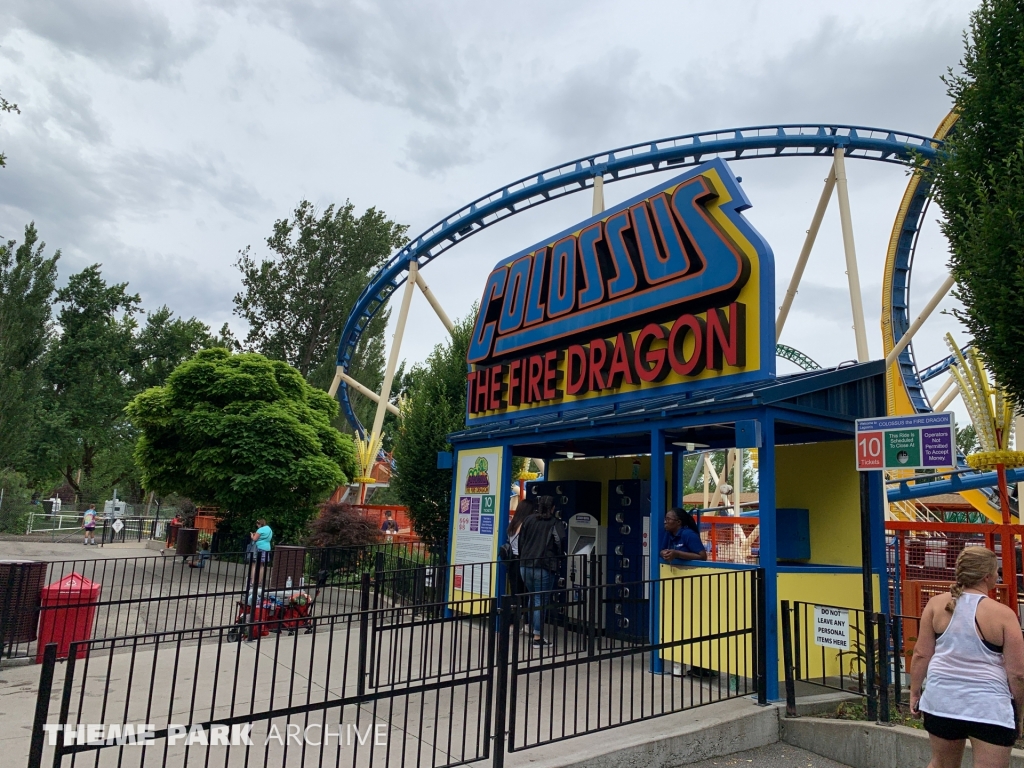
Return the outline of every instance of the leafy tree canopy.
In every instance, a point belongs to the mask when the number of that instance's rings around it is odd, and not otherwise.
[[[943,155],[933,163],[934,193],[946,216],[942,228],[950,244],[952,273],[957,282],[956,294],[966,308],[957,314],[974,336],[975,342],[998,382],[1005,387],[1019,408],[1024,404],[1024,323],[1020,322],[1024,314],[1024,12],[1016,0],[984,0],[972,16],[970,34],[965,34],[965,50],[961,73],[944,78],[959,115],[954,131],[945,144]]]
[[[139,296],[129,293],[127,283],[108,285],[101,275],[100,265],[93,265],[69,278],[68,284],[55,294],[60,305],[57,333],[45,355],[45,377],[39,433],[33,449],[32,474],[42,481],[59,474],[82,499],[98,500],[113,487],[118,485],[122,497],[141,496],[140,478],[132,458],[136,434],[123,413],[131,398],[149,386],[161,385],[174,368],[199,350],[225,342],[198,320],[176,318],[166,306],[148,314],[140,325],[142,310]]]
[[[393,455],[396,462],[396,473],[391,482],[396,494],[409,509],[414,529],[424,542],[436,553],[446,553],[451,502],[451,472],[436,469],[437,452],[453,450],[447,435],[464,427],[466,407],[466,357],[476,318],[476,308],[470,315],[458,322],[449,341],[436,347],[423,365],[414,367],[410,374],[407,397],[394,439]]]
[[[0,469],[22,456],[32,442],[41,393],[42,362],[52,330],[51,297],[55,288],[59,250],[48,258],[44,255],[45,244],[38,241],[38,234],[33,223],[25,227],[24,241],[19,245],[13,240],[0,245]]]
[[[15,113],[20,113],[20,110],[17,104],[9,102],[0,95],[0,112]],[[6,156],[2,153],[0,153],[0,167],[4,167],[6,164]]]
[[[310,386],[295,368],[254,353],[233,355],[226,349],[203,350],[172,372],[164,386],[151,388],[136,397],[127,409],[131,422],[141,433],[135,454],[146,487],[161,493],[177,492],[199,502],[219,506],[226,517],[224,527],[234,533],[245,533],[257,517],[265,517],[284,540],[297,540],[306,523],[329,493],[356,473],[354,442],[330,426],[339,406],[327,394]]]
[[[235,312],[248,322],[250,329],[244,343],[245,348],[289,363],[307,378],[327,360],[333,375],[333,354],[340,332],[357,298],[374,272],[394,250],[405,244],[407,227],[390,220],[383,212],[371,207],[358,217],[350,201],[337,208],[332,204],[319,214],[309,201],[303,200],[296,207],[292,218],[277,220],[266,242],[274,256],[257,263],[247,247],[240,252],[237,265],[242,273],[243,291],[234,297]],[[382,334],[384,325],[380,323],[376,333]]]

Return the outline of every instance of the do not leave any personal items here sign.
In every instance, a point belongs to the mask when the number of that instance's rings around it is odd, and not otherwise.
[[[849,611],[845,609],[814,605],[814,641],[816,645],[846,650],[850,650],[849,629]]]
[[[898,469],[946,468],[954,466],[956,445],[954,414],[950,413],[934,413],[910,416],[858,419],[856,425],[857,470],[864,471]]]

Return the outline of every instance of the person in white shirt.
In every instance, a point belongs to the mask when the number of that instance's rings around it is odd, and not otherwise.
[[[998,583],[998,560],[994,552],[982,547],[968,547],[957,557],[956,582],[949,591],[931,598],[923,612],[911,667],[911,711],[923,715],[925,729],[929,732],[932,754],[929,768],[954,768],[960,766],[967,740],[971,738],[975,768],[1007,768],[1020,727],[1019,705],[1024,699],[1024,637],[1015,611],[987,597]]]

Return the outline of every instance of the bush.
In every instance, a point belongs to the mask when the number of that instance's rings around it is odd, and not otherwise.
[[[27,487],[26,479],[23,475],[12,470],[0,470],[0,489],[3,489],[3,497],[0,503],[0,532],[24,534],[28,514],[31,510],[31,493]],[[43,512],[41,505],[37,510]]]
[[[374,523],[370,521],[352,504],[330,502],[322,505],[320,515],[309,523],[305,544],[314,547],[356,547],[377,544],[383,542],[383,535]]]

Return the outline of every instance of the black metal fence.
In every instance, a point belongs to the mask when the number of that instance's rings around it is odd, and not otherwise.
[[[0,663],[16,658],[41,660],[45,642],[57,642],[63,658],[73,640],[143,636],[161,632],[222,627],[235,621],[255,575],[245,553],[198,554],[185,556],[156,554],[148,557],[92,559],[18,564],[0,574]],[[437,588],[424,588],[435,581],[436,562],[422,545],[402,543],[353,548],[330,548],[289,551],[282,548],[259,574],[258,593],[306,594],[321,614],[336,614],[358,608],[361,575],[375,571],[403,573],[402,582],[382,587],[386,599],[431,601]]]
[[[233,621],[214,626],[139,633],[71,642],[66,665],[58,664],[55,644],[45,649],[29,766],[72,766],[83,759],[95,766],[268,766],[272,765],[453,766],[489,759],[501,767],[505,754],[751,694],[765,703],[765,606],[763,570],[758,569],[609,584],[592,584],[492,597],[500,572],[497,563],[389,568],[383,552],[359,578],[353,607],[283,612],[270,591],[246,590]],[[143,745],[125,735],[126,724],[149,724]],[[272,569],[259,562],[248,565],[253,583],[262,584]],[[86,725],[120,723],[117,732],[89,733]],[[586,563],[589,574],[600,576],[601,563],[594,557]]]
[[[894,667],[893,660],[904,654],[904,636],[898,624],[901,618],[847,607],[799,602],[781,601],[781,617],[787,712],[791,716],[796,714],[796,687],[800,683],[864,696],[867,719],[890,722],[891,693],[897,704],[902,696],[901,686],[903,678],[899,664]],[[909,671],[909,655],[905,667]]]
[[[743,696],[756,695],[760,703],[765,704],[764,570],[758,569],[583,587],[574,596],[564,589],[507,598],[509,634],[503,636],[499,663],[508,662],[508,751],[526,749]],[[547,625],[538,644],[531,625],[538,610],[570,604],[575,598],[593,620],[583,633],[572,626]],[[657,620],[655,638],[629,631],[641,623],[646,626]],[[647,602],[623,602],[622,593],[647,596]],[[608,616],[627,617],[629,624],[608,623]]]
[[[33,756],[58,768],[84,760],[93,765],[155,766],[388,765],[457,766],[490,757],[495,665],[468,663],[477,658],[494,659],[496,608],[494,599],[449,604],[448,645],[443,654],[433,653],[429,642],[416,640],[428,627],[410,625],[405,628],[413,641],[395,645],[386,662],[396,668],[417,670],[416,677],[389,682],[375,672],[370,627],[387,622],[390,608],[370,609],[370,579],[366,575],[360,592],[362,604],[357,610],[316,617],[317,633],[286,635],[275,621],[252,621],[246,626],[255,639],[239,643],[229,626],[206,632],[180,631],[74,643],[59,686],[59,711],[50,719],[48,690],[39,690],[43,719],[72,725],[55,734],[52,745],[41,728],[34,734]],[[147,745],[125,743],[123,728],[118,738],[90,741],[85,723],[146,723],[152,728]]]

